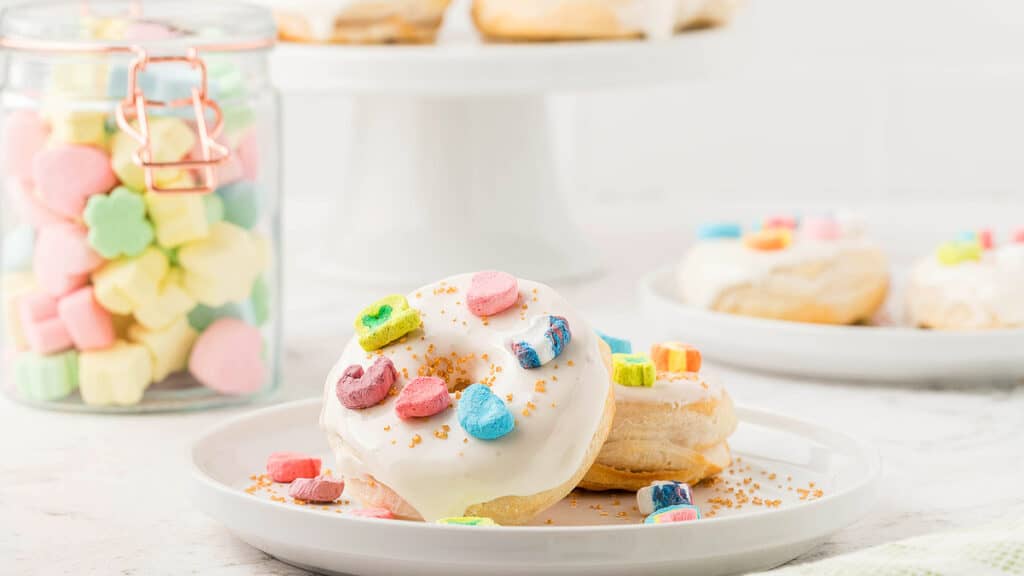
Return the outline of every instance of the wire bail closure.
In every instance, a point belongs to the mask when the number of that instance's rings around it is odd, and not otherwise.
[[[224,122],[223,113],[219,105],[208,97],[208,78],[206,65],[195,48],[190,48],[185,56],[149,56],[145,50],[135,49],[136,57],[131,65],[128,84],[128,95],[116,106],[116,120],[119,128],[139,143],[141,147],[133,154],[132,161],[144,170],[146,188],[155,193],[207,194],[216,190],[218,182],[215,168],[228,160],[230,156],[230,150],[216,141],[223,129]],[[154,160],[149,126],[148,108],[169,109],[192,107],[195,117],[195,125],[199,141],[201,158],[162,162]],[[139,82],[139,75],[153,64],[185,64],[200,73],[200,85],[191,87],[191,97],[167,101],[147,100]],[[200,182],[192,186],[167,188],[157,185],[156,172],[165,169],[179,169],[194,170],[202,175]],[[206,115],[207,109],[213,112],[214,124],[212,130],[208,127]],[[132,126],[132,119],[138,119],[138,129]]]

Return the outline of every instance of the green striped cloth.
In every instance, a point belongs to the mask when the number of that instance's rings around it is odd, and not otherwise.
[[[773,576],[859,576],[863,575],[882,576],[985,576],[1024,575],[1024,517],[965,531],[932,534],[902,541],[890,543],[813,563],[781,568],[766,574]]]

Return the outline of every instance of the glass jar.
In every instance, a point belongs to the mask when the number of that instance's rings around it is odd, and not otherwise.
[[[278,386],[280,265],[277,97],[268,80],[267,55],[274,38],[273,18],[266,10],[244,4],[171,0],[62,0],[10,6],[0,18],[5,78],[2,94],[3,186],[2,239],[3,389],[13,399],[44,408],[107,412],[138,412],[193,409],[234,403],[266,395]]]

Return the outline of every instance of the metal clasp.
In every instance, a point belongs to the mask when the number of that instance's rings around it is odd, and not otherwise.
[[[208,81],[206,65],[195,49],[190,49],[186,56],[150,56],[143,50],[139,49],[130,69],[127,96],[117,105],[116,118],[118,126],[141,145],[131,159],[144,170],[146,189],[156,193],[185,193],[204,194],[213,192],[217,187],[217,174],[215,168],[229,159],[231,150],[215,141],[224,128],[223,112],[216,102],[208,98]],[[154,161],[149,127],[148,108],[162,109],[189,107],[193,107],[201,159],[160,162]],[[191,88],[191,97],[168,101],[147,100],[139,82],[139,75],[149,67],[158,64],[185,64],[200,73],[200,84]],[[200,182],[190,187],[164,188],[157,185],[156,172],[165,169],[179,169],[194,170],[203,174]],[[207,127],[206,110],[213,111],[214,123],[212,130]],[[137,129],[131,124],[136,118],[139,124]]]

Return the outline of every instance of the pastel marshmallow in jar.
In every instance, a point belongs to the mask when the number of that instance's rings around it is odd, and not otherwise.
[[[338,461],[335,471],[345,477],[347,495],[370,507],[385,508],[401,518],[435,521],[447,517],[482,516],[503,524],[521,524],[559,500],[574,488],[597,454],[610,426],[613,410],[606,345],[566,301],[548,286],[518,278],[518,302],[493,316],[479,317],[470,310],[467,298],[474,279],[469,273],[428,285],[405,296],[409,308],[419,314],[419,324],[407,320],[400,300],[393,297],[383,300],[395,305],[396,316],[406,327],[388,334],[389,342],[378,347],[381,339],[362,337],[367,352],[356,337],[348,345],[326,379],[321,423]],[[530,331],[536,317],[563,317],[572,335],[555,357],[535,368],[523,368],[509,344]],[[367,378],[372,365],[383,362],[394,367],[394,385],[372,406],[354,409],[344,406],[337,395],[356,378]],[[397,409],[406,388],[419,378],[443,378],[450,395],[450,408],[435,400],[427,387],[414,395],[425,399],[420,417],[405,408]],[[378,325],[383,317],[380,306],[371,306],[357,323]]]
[[[867,238],[849,216],[823,216],[801,219],[786,217],[769,218],[762,226],[746,231],[738,224],[726,222],[701,226],[697,241],[688,250],[676,269],[676,292],[680,300],[689,305],[719,312],[788,321],[830,324],[851,324],[868,320],[883,306],[889,287],[889,262],[881,249]]]

